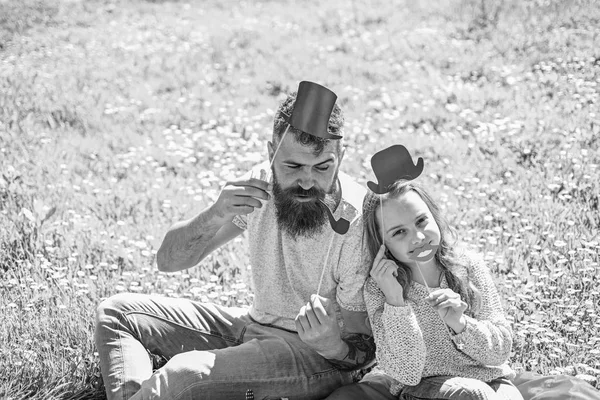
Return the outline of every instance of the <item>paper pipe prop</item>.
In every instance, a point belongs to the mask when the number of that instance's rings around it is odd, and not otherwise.
[[[329,207],[323,200],[319,199],[320,202],[325,206],[329,220],[331,228],[337,233],[341,235],[346,234],[349,229],[350,224],[348,220],[341,218],[336,221]]]

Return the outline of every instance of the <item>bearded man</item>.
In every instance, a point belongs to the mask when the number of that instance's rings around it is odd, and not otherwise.
[[[324,133],[306,132],[291,125],[290,117],[299,106],[309,126],[324,114],[308,112],[321,97],[314,98],[306,104],[298,104],[304,89],[315,95],[327,89],[315,84],[302,82],[298,91],[288,96],[276,111],[272,140],[267,146],[271,163],[262,163],[240,179],[226,183],[215,203],[192,218],[173,225],[167,233],[157,255],[158,269],[173,272],[197,266],[210,253],[247,230],[254,296],[251,309],[229,308],[183,299],[127,294],[113,296],[100,304],[97,315],[96,338],[108,399],[299,399],[322,399],[339,387],[353,382],[361,369],[373,361],[375,353],[362,294],[370,263],[363,257],[361,212],[364,189],[338,170],[344,154],[342,109],[336,104],[325,113]],[[328,223],[328,208],[333,210],[332,220],[343,218],[351,223],[344,235],[333,232]],[[148,352],[165,358],[169,362],[153,373]],[[273,179],[265,180],[268,171]]]

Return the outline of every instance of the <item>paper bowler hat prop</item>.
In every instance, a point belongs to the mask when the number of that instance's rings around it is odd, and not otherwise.
[[[336,94],[330,90],[318,84],[307,81],[302,81],[299,85],[293,111],[290,116],[284,114],[283,119],[294,128],[312,135],[326,139],[341,139],[342,136],[331,134],[328,131],[329,119],[337,98]]]
[[[367,182],[369,189],[376,194],[383,194],[388,192],[392,184],[399,180],[412,180],[418,177],[422,173],[424,166],[423,158],[419,157],[416,165],[413,164],[413,160],[408,151],[403,145],[394,145],[377,153],[371,159],[371,164],[374,172],[379,183]]]

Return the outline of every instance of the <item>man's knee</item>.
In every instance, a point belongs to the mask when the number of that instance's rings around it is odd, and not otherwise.
[[[162,369],[164,369],[164,373],[170,376],[177,377],[177,379],[189,380],[194,381],[199,380],[206,381],[216,374],[214,372],[216,356],[214,352],[208,351],[200,351],[194,350],[178,354],[172,357],[165,365]]]
[[[144,398],[161,398],[159,397],[190,399],[200,396],[203,386],[208,383],[214,378],[215,354],[208,351],[190,351],[173,356],[162,368],[155,371],[150,378],[142,383],[141,392]]]
[[[129,304],[131,303],[131,294],[124,293],[120,293],[112,296],[102,301],[98,306],[96,310],[96,324],[100,323],[104,320],[106,316],[115,316],[127,309]]]

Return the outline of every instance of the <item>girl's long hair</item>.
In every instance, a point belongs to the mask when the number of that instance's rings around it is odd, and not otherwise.
[[[388,199],[397,198],[411,191],[417,193],[428,207],[440,231],[440,239],[439,248],[435,256],[436,261],[445,277],[449,288],[460,295],[461,299],[467,303],[469,307],[465,313],[474,316],[480,307],[481,295],[478,289],[469,281],[465,282],[456,275],[455,271],[461,267],[467,267],[468,260],[463,257],[459,257],[453,245],[456,240],[456,234],[442,215],[439,207],[432,197],[419,185],[411,181],[404,181],[400,180],[393,184],[389,192],[383,195],[377,195],[369,190],[363,201],[363,216],[365,227],[365,234],[366,246],[373,260],[383,243],[381,236],[381,228],[376,214],[377,208]],[[407,301],[412,279],[412,273],[409,267],[395,258],[390,252],[386,250],[386,257],[392,260],[398,265],[397,278],[403,289],[403,297]],[[381,200],[379,196],[383,196]]]

